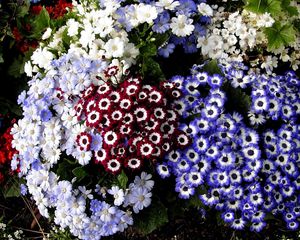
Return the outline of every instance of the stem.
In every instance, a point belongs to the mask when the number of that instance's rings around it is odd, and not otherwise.
[[[45,233],[44,232],[40,224],[39,223],[39,222],[35,215],[33,210],[25,197],[21,196],[24,202],[32,215],[36,222],[39,228],[42,235],[44,236],[42,237],[46,239]]]

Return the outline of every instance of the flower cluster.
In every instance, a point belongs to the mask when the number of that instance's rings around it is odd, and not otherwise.
[[[148,23],[153,33],[162,34],[170,33],[171,35],[169,41],[164,42],[162,46],[158,49],[158,54],[167,57],[172,53],[177,45],[181,45],[186,53],[192,53],[197,51],[197,39],[206,35],[206,26],[210,23],[213,12],[212,8],[203,1],[195,2],[197,1],[185,1],[181,0],[177,1],[171,0],[162,0],[158,1],[140,1],[141,3],[134,5],[128,5],[117,10],[118,20],[126,29],[128,31],[142,23]]]
[[[53,209],[54,213],[54,221],[62,229],[68,228],[71,233],[81,239],[99,239],[104,236],[110,236],[120,231],[124,231],[128,226],[133,224],[131,208],[136,213],[150,205],[152,196],[151,189],[155,186],[150,174],[142,172],[140,176],[136,176],[134,180],[125,191],[114,184],[110,188],[97,186],[94,190],[88,189],[84,186],[74,187],[71,181],[63,180],[59,180],[59,176],[43,167],[37,170],[30,170],[26,177],[28,190],[38,207],[41,214],[48,218],[50,213],[49,211]]]
[[[268,39],[264,29],[272,27],[275,21],[268,12],[262,14],[258,14],[245,10],[233,12],[226,11],[224,7],[220,7],[215,10],[212,19],[212,23],[207,28],[207,35],[197,38],[197,47],[201,48],[202,55],[215,59],[225,58],[229,58],[232,60],[242,61],[250,58],[251,64],[258,66],[267,70],[271,73],[273,69],[278,67],[278,61],[290,62],[293,69],[298,70],[300,54],[299,51],[300,47],[299,36],[288,46],[273,50],[268,49],[261,54],[264,56],[257,56],[254,59],[252,55],[256,55],[256,51],[261,52],[260,48],[264,46],[268,45]],[[299,19],[299,16],[295,16],[293,20]],[[295,7],[300,7],[296,3]]]
[[[266,43],[266,38],[263,33],[263,29],[266,27],[271,27],[275,21],[268,13],[260,15],[249,12],[245,10],[241,13],[238,11],[231,13],[226,12],[222,6],[216,12],[213,18],[213,23],[208,28],[207,35],[198,39],[198,45],[201,46],[201,53],[205,56],[216,59],[229,57],[233,59],[242,61],[242,58],[247,55],[246,51],[253,49],[258,44]]]
[[[86,88],[82,93],[79,100],[74,107],[78,121],[83,121],[87,129],[81,132],[77,135],[76,142],[79,148],[87,155],[92,155],[96,161],[102,164],[108,172],[119,173],[123,166],[132,170],[139,169],[145,160],[153,162],[174,148],[183,148],[189,144],[189,140],[185,133],[177,129],[178,115],[176,111],[171,108],[170,103],[181,96],[181,92],[172,84],[166,81],[161,83],[160,86],[143,85],[141,79],[127,76],[127,79],[114,88],[109,82],[100,85],[96,87],[92,85]],[[104,72],[111,77],[115,76],[118,69],[114,65]],[[101,144],[94,145],[96,142]]]
[[[76,160],[76,166],[91,165],[92,150],[97,161],[100,156],[100,152],[109,150],[108,155],[114,155],[112,146],[120,142],[110,138],[116,135],[119,139],[120,133],[115,131],[119,125],[119,131],[121,131],[122,121],[129,117],[137,126],[131,126],[129,121],[125,126],[133,128],[131,134],[135,134],[133,129],[139,127],[146,127],[145,120],[153,118],[153,124],[157,122],[154,114],[158,114],[154,107],[166,106],[163,93],[148,85],[144,90],[146,96],[144,100],[150,102],[154,109],[149,112],[148,108],[143,112],[139,106],[133,106],[136,102],[131,94],[137,97],[137,89],[143,88],[138,79],[128,79],[122,83],[120,89],[112,87],[109,78],[117,78],[115,67],[102,60],[93,60],[71,52],[51,62],[51,68],[44,76],[37,74],[29,83],[30,87],[28,91],[21,94],[18,100],[23,108],[23,117],[12,128],[13,139],[12,144],[19,152],[13,156],[12,169],[20,168],[20,175],[26,178],[28,191],[35,201],[41,214],[46,217],[50,217],[53,208],[54,212],[54,222],[64,228],[69,227],[72,234],[82,239],[98,239],[102,236],[112,235],[118,231],[122,231],[133,222],[130,213],[118,208],[120,207],[131,209],[136,213],[151,204],[151,190],[155,182],[150,180],[151,176],[143,172],[140,177],[136,176],[134,183],[130,184],[127,190],[118,188],[115,184],[109,183],[103,187],[110,188],[107,192],[114,197],[113,205],[105,201],[103,191],[94,185],[99,182],[100,174],[88,175],[93,184],[95,189],[87,190],[85,185],[80,185],[80,179],[71,179],[60,175],[56,167],[65,161],[64,156]],[[154,146],[150,142],[148,152],[145,141],[139,139],[134,142],[139,146],[139,153],[154,154]],[[107,164],[113,173],[114,162],[113,160]],[[134,166],[134,159],[127,159],[127,164]],[[92,191],[100,192],[98,197]],[[127,136],[124,127],[123,136]],[[121,147],[117,154],[121,154]],[[118,83],[123,79],[117,79]],[[126,144],[126,138],[122,142]],[[140,95],[141,102],[143,97]],[[153,149],[149,150],[152,145]],[[122,73],[122,69],[118,70]]]
[[[146,34],[140,32],[139,28],[143,27],[147,31],[147,41],[156,43],[158,48],[158,54],[167,57],[174,51],[175,45],[181,45],[187,53],[192,53],[197,51],[197,39],[206,35],[206,27],[210,22],[213,11],[209,5],[201,1],[198,5],[195,1],[185,1],[161,0],[157,2],[151,1],[137,3],[125,4],[121,1],[96,1],[91,4],[84,2],[81,3],[73,2],[72,14],[68,17],[66,24],[53,33],[48,35],[49,41],[44,43],[43,47],[36,50],[24,69],[28,76],[32,76],[32,72],[37,72],[49,67],[48,61],[54,59],[53,49],[58,56],[67,52],[69,48],[87,52],[93,59],[105,58],[109,59],[116,58],[130,66],[135,63],[139,53],[139,49],[131,40],[136,34],[141,36]],[[158,39],[166,39],[162,41]]]
[[[18,153],[17,152],[12,146],[12,143],[13,137],[10,132],[12,127],[8,127],[0,136],[0,164],[2,171],[4,166],[9,166],[10,164],[10,162],[14,154]],[[3,180],[4,182],[4,173],[2,172],[0,172],[0,184]]]
[[[181,111],[184,121],[181,125],[181,129],[189,135],[193,141],[193,146],[184,150],[175,150],[170,152],[163,163],[156,167],[162,178],[168,177],[173,173],[176,177],[176,190],[181,198],[188,199],[200,189],[206,193],[199,195],[200,200],[206,205],[221,210],[222,219],[236,229],[243,229],[247,222],[251,222],[250,230],[259,231],[266,225],[265,218],[266,213],[282,213],[289,229],[298,228],[297,215],[296,211],[300,205],[297,197],[293,197],[297,190],[298,168],[296,162],[299,157],[299,125],[296,121],[299,117],[298,107],[300,102],[299,89],[299,80],[291,71],[284,76],[276,76],[260,75],[248,72],[246,67],[241,64],[222,64],[222,75],[217,74],[211,75],[204,71],[201,66],[194,66],[192,70],[193,75],[186,78],[176,76],[172,80],[180,85],[184,96],[174,106]],[[241,114],[231,109],[233,104],[237,104],[238,99],[230,99],[230,95],[226,94],[231,87],[236,91],[247,87],[251,89],[249,109],[249,119],[246,113]],[[272,130],[260,131],[252,127],[264,123],[266,119],[273,121],[285,121],[276,132]],[[273,110],[269,109],[271,101],[279,103],[280,107]],[[265,110],[259,107],[268,104]],[[290,108],[285,112],[287,103]],[[278,84],[276,88],[271,84]]]
[[[67,13],[68,9],[71,9],[73,5],[72,4],[70,1],[64,0],[60,0],[53,6],[46,6],[45,8],[49,14],[50,18],[53,19],[57,19],[62,17]],[[43,7],[42,5],[35,5],[31,7],[31,12],[37,15],[39,14]],[[37,3],[40,1],[32,1],[32,3]]]
[[[1,229],[0,237],[4,239],[13,240],[24,239],[24,232],[22,230],[18,230],[14,231],[9,227],[11,226],[7,226],[7,224],[0,222],[0,231]]]

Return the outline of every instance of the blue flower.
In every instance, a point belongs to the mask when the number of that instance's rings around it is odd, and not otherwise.
[[[170,22],[170,16],[168,12],[167,11],[163,11],[154,21],[154,25],[152,27],[153,31],[161,34],[162,33],[163,33],[170,29],[170,25],[169,20]]]

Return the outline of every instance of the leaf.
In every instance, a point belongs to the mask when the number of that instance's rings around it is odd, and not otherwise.
[[[58,164],[57,174],[60,178],[62,180],[67,180],[72,179],[72,177],[69,171],[70,167],[70,164],[68,162],[64,161],[63,161]]]
[[[21,195],[19,183],[12,178],[12,179],[9,180],[5,186],[3,190],[3,194],[5,198],[15,197],[19,197]]]
[[[149,57],[150,58],[145,58],[142,64],[142,76],[150,78],[148,79],[153,81],[153,80],[157,81],[165,79],[163,72],[159,64],[154,59]]]
[[[24,72],[24,63],[25,65],[23,57],[19,56],[19,57],[14,59],[14,60],[8,69],[8,73],[9,75],[14,77],[17,78],[21,76]]]
[[[81,167],[77,167],[72,170],[72,172],[77,179],[78,183],[79,182],[89,174],[82,168],[84,167],[79,166]]]
[[[30,2],[31,1],[27,0],[26,1],[25,0],[21,6],[18,6],[17,11],[16,17],[17,16],[19,18],[21,18],[25,16],[29,13],[30,6]]]
[[[288,46],[289,44],[294,42],[296,38],[296,32],[294,29],[292,24],[286,24],[282,26],[279,22],[275,22],[272,27],[268,28],[265,29],[265,33],[268,39],[268,49],[271,50],[277,49],[284,46]]]
[[[297,16],[299,13],[297,7],[293,6],[290,5],[291,0],[282,0],[281,6],[283,10],[283,11],[287,12],[290,16]]]
[[[30,37],[38,39],[41,37],[44,30],[50,26],[50,17],[48,11],[43,7],[39,15],[37,15],[32,24],[32,30],[33,34]]]
[[[168,218],[167,209],[161,202],[158,198],[153,198],[150,207],[144,210],[139,214],[135,216],[134,223],[135,221],[135,226],[139,232],[143,235],[146,235],[152,232],[163,225],[168,222]]]
[[[217,74],[223,75],[222,71],[221,70],[218,65],[217,60],[211,60],[210,62],[206,64],[203,68],[203,70],[209,73],[210,75]]]
[[[2,52],[0,52],[0,63],[3,63],[4,61]]]
[[[127,185],[128,179],[128,178],[124,171],[122,169],[122,171],[117,177],[118,182],[120,187],[123,189],[125,189]]]
[[[246,9],[253,12],[262,14],[266,12],[268,12],[272,15],[274,16],[278,14],[282,11],[281,6],[281,0],[249,0],[248,3],[245,8]]]
[[[140,50],[140,54],[146,57],[152,56],[156,56],[157,52],[157,48],[154,43],[149,43],[151,44],[148,44],[144,46],[143,46],[138,50]]]

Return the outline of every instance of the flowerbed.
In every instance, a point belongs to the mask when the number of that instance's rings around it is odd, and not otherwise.
[[[81,239],[97,239],[133,229],[141,233],[148,234],[165,224],[176,206],[179,212],[190,208],[199,210],[199,216],[214,215],[222,227],[259,233],[275,226],[296,232],[299,225],[300,208],[298,196],[299,186],[299,116],[300,110],[299,81],[299,5],[294,1],[265,0],[261,1],[176,1],[170,0],[130,2],[124,1],[90,1],[70,2],[58,1],[58,8],[49,6],[43,8],[35,3],[32,8],[43,33],[35,50],[23,62],[25,72],[28,78],[28,88],[20,93],[18,100],[22,114],[10,131],[13,139],[9,147],[14,154],[7,157],[11,162],[11,169],[17,172],[22,184],[22,194],[32,198],[42,216],[57,225],[59,229]]]

